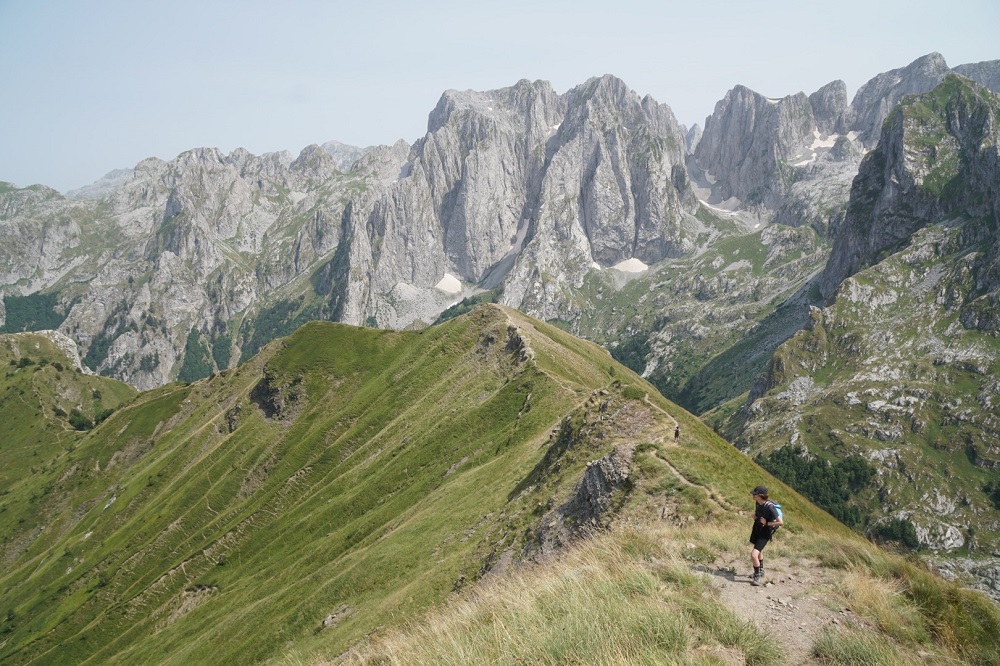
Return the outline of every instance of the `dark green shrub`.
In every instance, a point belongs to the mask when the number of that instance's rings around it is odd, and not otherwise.
[[[985,485],[982,489],[997,510],[1000,510],[1000,481],[992,481]]]
[[[191,382],[208,377],[213,370],[209,353],[201,339],[201,335],[197,328],[192,327],[185,344],[185,351],[183,363],[178,376],[178,381]]]
[[[876,526],[872,531],[876,539],[883,542],[891,541],[900,543],[908,548],[914,550],[918,549],[920,545],[915,528],[912,522],[906,519],[902,519],[896,518],[886,523],[882,523]]]
[[[58,293],[42,294],[37,293],[26,296],[4,296],[4,303],[6,310],[6,318],[4,326],[0,332],[18,332],[57,329],[65,319],[65,315],[55,311],[58,301]]]
[[[78,409],[75,408],[71,410],[68,421],[73,428],[79,431],[84,431],[92,429],[94,425],[93,421],[81,413]]]

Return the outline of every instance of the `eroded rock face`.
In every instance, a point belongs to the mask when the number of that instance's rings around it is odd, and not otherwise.
[[[297,161],[283,153],[255,156],[241,149],[226,155],[214,149],[198,149],[184,153],[170,163],[155,159],[144,160],[103,199],[66,200],[54,192],[30,188],[2,194],[2,223],[11,240],[0,259],[8,296],[54,290],[65,318],[59,329],[81,345],[88,366],[147,390],[175,378],[185,357],[185,344],[192,329],[200,331],[210,343],[223,336],[230,360],[239,360],[238,342],[229,327],[237,316],[304,271],[337,246],[343,203],[331,195],[348,190],[349,179],[338,171],[332,157],[322,150],[306,149]]]
[[[990,294],[988,300],[995,304],[998,281],[996,242],[1000,213],[1000,99],[985,88],[952,74],[939,88],[925,96],[915,97],[900,105],[884,125],[879,146],[866,157],[853,184],[845,221],[837,238],[821,283],[822,294],[828,299],[846,277],[871,264],[885,252],[897,249],[922,227],[954,217],[977,220],[965,233],[971,244],[993,243],[976,266],[980,290]],[[977,324],[990,325],[990,318],[980,318],[978,305],[966,317]]]
[[[547,82],[522,81],[513,87],[483,93],[447,91],[430,115],[427,135],[415,144],[398,179],[371,203],[370,212],[351,210],[350,260],[344,264],[339,281],[346,284],[342,321],[359,323],[373,312],[378,323],[398,321],[401,285],[407,285],[417,298],[432,291],[448,274],[466,285],[504,286],[503,302],[535,315],[553,316],[568,306],[563,285],[579,286],[594,263],[606,266],[634,257],[648,264],[685,251],[685,238],[680,223],[682,212],[696,206],[683,167],[684,137],[669,108],[649,98],[641,99],[615,77],[605,76],[558,96]],[[370,273],[362,280],[352,280],[351,271],[361,265]]]
[[[996,92],[1000,92],[1000,60],[994,60],[960,65],[954,68],[953,71],[977,82]]]
[[[995,345],[997,304],[1000,300],[997,243],[1000,232],[1000,134],[1000,98],[978,84],[952,74],[930,93],[905,99],[885,122],[878,147],[867,155],[853,184],[850,202],[820,284],[828,306],[810,310],[810,324],[778,348],[765,374],[759,377],[729,436],[754,455],[787,445],[802,445],[815,454],[837,451],[836,457],[857,454],[872,462],[878,476],[869,498],[860,500],[877,517],[910,520],[922,545],[936,551],[994,548],[1000,540],[996,508],[985,487],[1000,460],[1000,406],[991,396],[997,381],[992,371],[1000,358]]]
[[[809,101],[818,130],[823,134],[837,133],[839,119],[848,106],[846,84],[839,79],[824,86],[809,96]]]
[[[7,296],[56,294],[61,331],[77,341],[88,366],[147,389],[177,378],[187,366],[204,373],[236,364],[268,340],[311,318],[402,328],[430,322],[446,307],[482,288],[503,287],[502,302],[544,318],[577,319],[585,279],[624,261],[641,267],[698,253],[719,234],[692,217],[700,209],[687,169],[710,181],[708,203],[747,212],[751,223],[813,228],[824,239],[841,231],[852,176],[864,149],[858,134],[871,105],[886,106],[937,77],[944,61],[934,54],[871,81],[847,108],[843,83],[834,81],[813,94],[769,99],[738,85],[719,105],[700,140],[697,125],[685,135],[667,106],[637,95],[614,76],[597,77],[560,96],[540,80],[489,92],[447,91],[430,115],[427,134],[416,143],[361,149],[332,142],[307,147],[298,156],[196,148],[168,161],[151,158],[74,193],[72,201],[45,187],[0,190],[0,230],[8,240],[0,250],[0,276]],[[996,301],[988,298],[969,305],[961,319],[973,328],[996,328]],[[700,297],[733,287],[728,265],[724,277],[684,276]],[[1000,251],[995,242],[975,276],[991,281],[988,260]],[[991,62],[963,69],[990,82]]]
[[[802,93],[778,99],[767,98],[743,86],[736,86],[717,104],[713,115],[707,119],[704,133],[695,154],[698,165],[718,180],[723,200],[735,197],[745,204],[762,204],[772,208],[777,206],[785,191],[787,178],[783,178],[779,172],[801,149],[812,142],[816,124],[810,100]]]

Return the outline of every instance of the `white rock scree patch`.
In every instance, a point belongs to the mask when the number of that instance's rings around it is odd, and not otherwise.
[[[449,273],[445,273],[443,278],[435,285],[436,288],[447,293],[456,294],[462,292],[462,286],[460,281],[455,277]]]

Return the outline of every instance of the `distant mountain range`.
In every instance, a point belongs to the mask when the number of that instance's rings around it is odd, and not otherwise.
[[[791,444],[819,461],[861,456],[881,471],[853,501],[862,509],[859,528],[874,530],[891,518],[910,520],[925,547],[976,554],[1000,548],[1000,515],[994,501],[997,412],[998,248],[996,96],[1000,60],[949,68],[940,54],[931,54],[866,82],[849,103],[843,82],[774,100],[737,85],[718,104],[703,129],[680,127],[667,105],[636,94],[611,75],[590,80],[560,96],[542,80],[488,92],[446,91],[429,117],[427,134],[415,143],[359,149],[332,143],[306,148],[299,156],[195,149],[166,162],[152,158],[65,197],[48,188],[0,186],[0,264],[5,331],[56,329],[76,342],[87,368],[146,390],[231,369],[311,319],[394,329],[421,328],[481,300],[501,303],[600,343],[680,405],[704,417],[754,456]]]

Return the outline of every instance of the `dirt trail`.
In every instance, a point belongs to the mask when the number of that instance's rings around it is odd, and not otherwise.
[[[780,643],[789,664],[819,664],[811,655],[812,646],[821,632],[828,627],[856,623],[862,621],[840,604],[832,589],[836,579],[836,572],[819,566],[815,561],[801,560],[790,561],[783,557],[767,557],[765,552],[765,585],[752,587],[748,543],[746,557],[728,555],[710,565],[693,565],[692,569],[707,575],[726,607],[738,617],[753,623]],[[743,663],[741,658],[733,663]]]
[[[751,585],[752,569],[749,559],[750,545],[748,541],[745,554],[726,554],[710,565],[692,565],[692,570],[707,575],[710,582],[718,591],[720,601],[736,616],[754,624],[781,644],[787,663],[792,665],[819,664],[812,656],[812,647],[821,633],[829,627],[864,623],[861,619],[844,606],[834,590],[837,572],[820,566],[816,561],[764,555],[766,575],[764,585],[757,587]],[[702,487],[688,480],[665,456],[657,454],[657,458],[666,465],[683,485]],[[648,394],[643,402],[661,414],[675,427],[678,423],[671,415],[650,400]],[[714,655],[735,664],[744,664],[743,655],[734,652]],[[710,494],[709,500],[723,511],[739,510],[725,501],[721,503]],[[674,445],[672,430],[658,440],[660,444]]]

